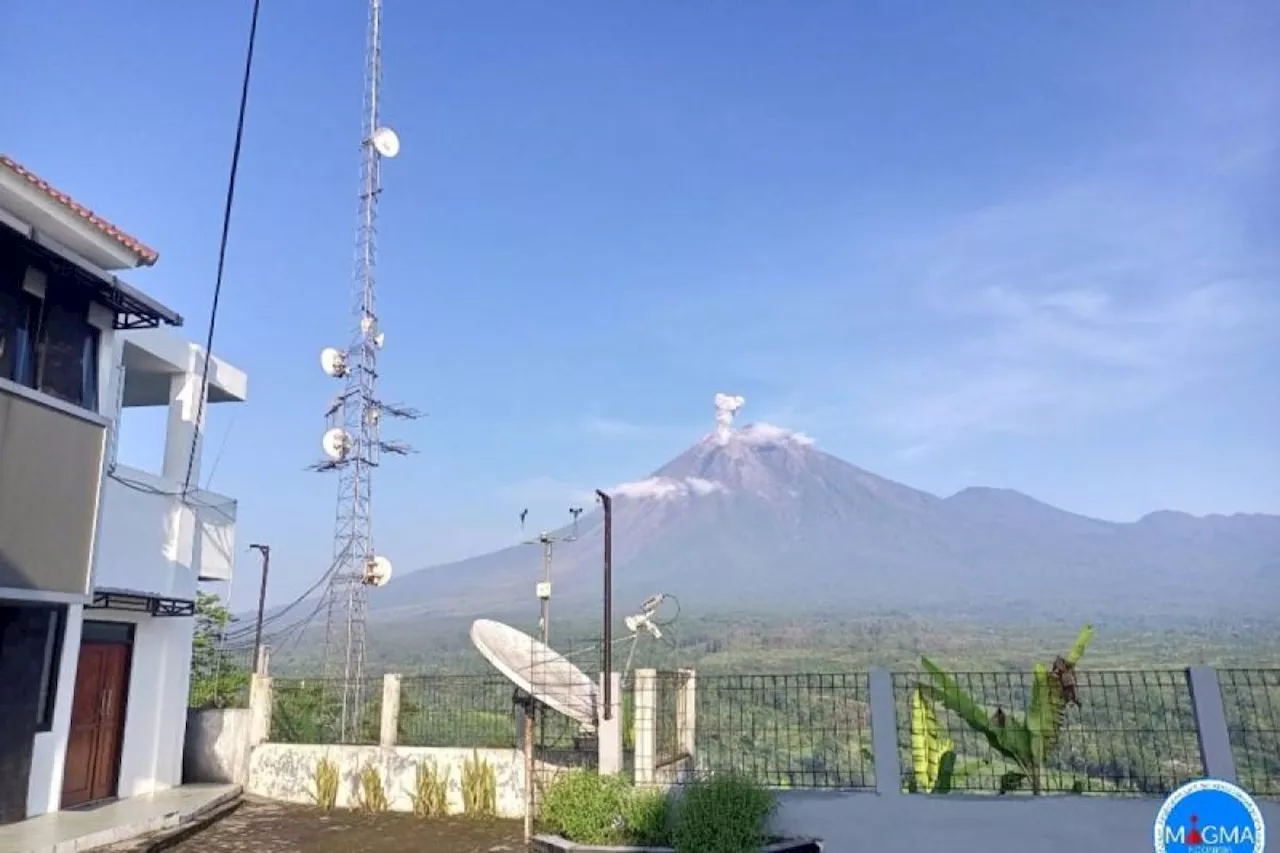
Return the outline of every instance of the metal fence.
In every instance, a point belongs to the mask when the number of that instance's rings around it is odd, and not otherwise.
[[[1158,796],[1206,773],[1187,671],[1108,671],[1076,670],[1071,698],[1049,716],[1032,717],[1035,676],[1029,672],[961,672],[949,674],[950,690],[917,693],[918,685],[939,685],[928,672],[898,672],[892,678],[902,789],[916,792],[1023,793],[1031,792]],[[632,683],[621,694],[624,773],[638,766],[639,731],[646,731],[644,764],[656,770],[659,783],[680,782],[688,774],[660,772],[670,761],[701,775],[731,773],[776,788],[870,789],[875,787],[868,674],[726,675],[696,673],[690,714],[685,672],[661,672],[649,681],[644,706],[653,718],[637,719],[637,697]],[[397,743],[404,746],[516,748],[522,744],[523,695],[498,675],[424,675],[401,677]],[[1240,785],[1258,796],[1280,796],[1280,669],[1217,671]],[[272,742],[372,744],[379,742],[383,680],[374,676],[363,681],[356,718],[344,738],[339,731],[341,684],[320,679],[273,679]],[[564,714],[535,706],[534,747],[540,767],[596,767],[595,733]],[[692,737],[694,758],[685,757]]]
[[[345,728],[343,722],[343,679],[276,678],[272,679],[272,710],[269,740],[276,743],[368,745],[379,743],[380,735],[383,678],[379,677],[365,677],[354,684],[348,694]]]
[[[899,748],[906,790],[938,793],[949,790],[1008,793],[1022,791],[1124,794],[1155,794],[1169,792],[1182,783],[1204,775],[1199,738],[1186,671],[1075,671],[1074,698],[1031,717],[1034,676],[1025,672],[963,672],[950,674],[951,683],[941,691],[927,692],[943,685],[926,673],[894,675]],[[953,694],[944,700],[938,692]]]
[[[196,647],[193,652],[189,688],[189,707],[199,709],[245,708],[249,707],[249,698],[253,659],[253,648],[224,649]]]
[[[1240,783],[1247,790],[1262,796],[1280,796],[1280,669],[1225,669],[1218,672],[1230,740]]]
[[[872,759],[868,677],[865,673],[848,674],[756,675],[697,675],[696,734],[697,769],[700,774],[731,773],[774,787],[862,789],[875,787]]]
[[[495,675],[429,675],[401,677],[400,685],[400,711],[397,742],[406,746],[509,748],[516,746],[519,717],[513,707],[515,689],[509,680]]]

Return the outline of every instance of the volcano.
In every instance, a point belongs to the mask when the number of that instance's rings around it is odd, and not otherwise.
[[[939,611],[1152,616],[1265,615],[1280,607],[1280,517],[1267,515],[1195,516],[1165,510],[1131,523],[1114,523],[1069,513],[1012,490],[976,487],[944,498],[883,478],[821,451],[807,436],[763,423],[732,429],[732,409],[713,432],[647,478],[614,487],[614,590],[620,609],[658,592],[675,594],[684,606],[707,610]],[[497,552],[408,574],[370,597],[373,616],[386,619],[437,613],[500,613],[530,608],[541,569],[537,549],[517,545]],[[580,519],[578,540],[555,545],[553,609],[583,611],[600,602],[602,518],[598,510]]]

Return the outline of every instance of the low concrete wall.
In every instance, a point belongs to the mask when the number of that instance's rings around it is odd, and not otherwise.
[[[448,773],[448,802],[451,813],[463,813],[461,788],[463,764],[473,756],[473,750],[461,748],[343,746],[276,744],[261,744],[252,750],[246,790],[253,794],[283,801],[314,804],[314,770],[321,759],[327,757],[337,765],[341,779],[337,807],[353,808],[357,805],[358,773],[370,763],[380,770],[391,810],[411,812],[417,765],[423,761],[434,761],[439,771]],[[524,755],[516,749],[477,749],[474,753],[493,767],[496,785],[496,807],[499,817],[520,818],[524,813]],[[552,767],[540,765],[535,772],[554,771]]]
[[[1076,796],[1040,797],[998,797],[853,794],[798,791],[781,794],[775,827],[779,834],[823,839],[826,853],[918,853],[936,850],[980,850],[986,853],[1093,853],[1097,851],[1152,851],[1154,822],[1162,800]],[[1280,803],[1258,801],[1267,826],[1280,826]]]
[[[249,740],[252,712],[248,709],[222,709],[218,710],[188,710],[183,757],[183,783],[231,783],[245,785],[249,777]]]

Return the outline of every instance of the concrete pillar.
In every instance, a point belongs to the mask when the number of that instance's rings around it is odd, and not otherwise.
[[[384,674],[383,678],[380,729],[380,746],[387,748],[393,747],[397,744],[401,691],[401,676],[397,674]]]
[[[598,755],[598,771],[602,776],[620,773],[622,769],[623,747],[623,718],[621,692],[621,673],[614,672],[608,676],[611,680],[611,712],[610,719],[605,720],[603,711],[600,715],[597,731]],[[603,680],[605,676],[602,672],[601,677],[600,696],[603,701]]]
[[[682,782],[697,773],[696,733],[696,669],[682,669],[678,671],[682,680],[677,697],[677,736],[680,752],[687,756],[676,768],[676,782]]]
[[[1196,722],[1205,776],[1237,784],[1237,774],[1218,674],[1214,668],[1203,666],[1188,667],[1187,675]]]
[[[262,676],[269,676],[270,647],[264,644],[259,647],[258,662],[257,668],[255,674]]]
[[[202,388],[201,376],[202,366],[198,359],[192,358],[193,363],[186,373],[170,376],[170,397],[162,474],[168,480],[181,482],[185,479],[194,442],[195,450],[194,459],[191,465],[193,486],[199,482],[204,426],[204,417],[207,412],[207,406],[201,408],[200,399]],[[196,423],[198,411],[201,423]]]
[[[901,769],[892,675],[887,669],[876,667],[869,671],[869,699],[871,720],[874,767],[877,795],[894,797],[901,796]]]
[[[655,783],[657,694],[657,671],[653,669],[637,669],[634,673],[633,689],[634,693],[634,765],[636,785],[651,785]]]
[[[271,730],[272,706],[272,681],[270,677],[254,674],[251,678],[249,703],[250,707],[249,749],[268,741]]]

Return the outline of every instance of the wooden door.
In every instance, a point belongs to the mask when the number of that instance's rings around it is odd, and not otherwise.
[[[67,808],[114,796],[116,789],[127,685],[127,674],[130,646],[120,643],[83,643],[80,652],[67,748],[61,807]]]

